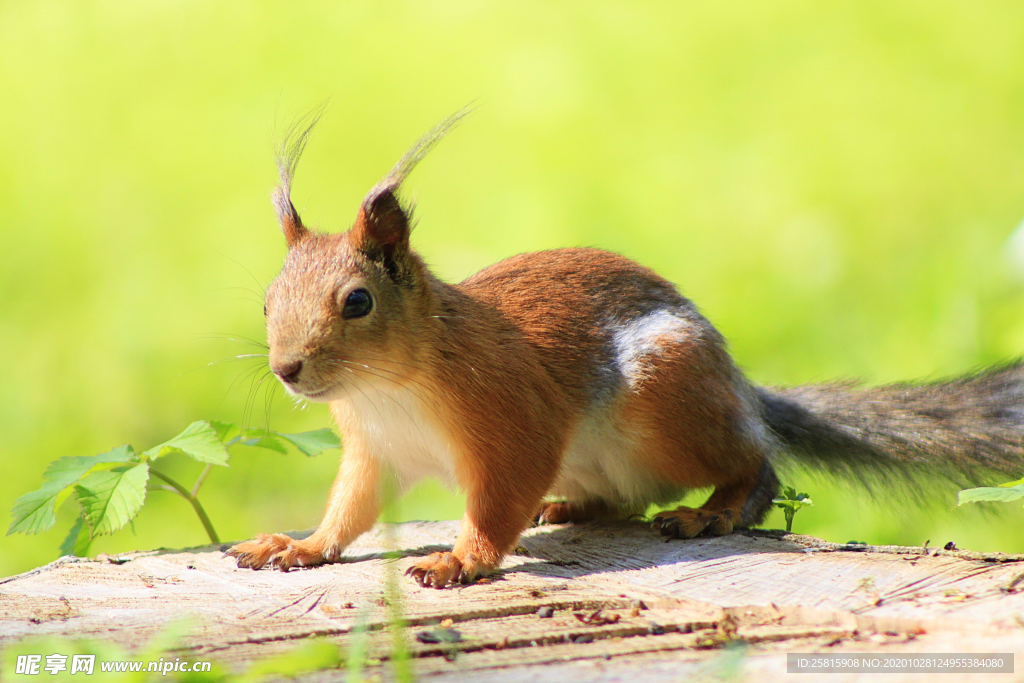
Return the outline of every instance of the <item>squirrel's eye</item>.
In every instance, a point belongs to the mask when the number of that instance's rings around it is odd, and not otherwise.
[[[372,310],[373,302],[370,293],[365,289],[356,289],[347,296],[343,309],[342,314],[345,319],[351,319],[365,316]]]

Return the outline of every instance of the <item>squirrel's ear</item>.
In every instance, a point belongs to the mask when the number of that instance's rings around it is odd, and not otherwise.
[[[280,226],[285,237],[288,247],[292,247],[308,235],[308,230],[303,224],[300,217],[290,199],[289,186],[282,181],[272,194],[272,199]]]
[[[286,131],[278,148],[276,160],[281,182],[272,194],[272,202],[288,246],[293,247],[309,234],[290,198],[290,191],[296,167],[313,128],[318,122],[326,107],[326,102],[309,111],[294,122]]]
[[[409,216],[400,204],[392,188],[376,186],[364,200],[360,208],[353,230],[354,236],[361,249],[370,252],[381,250],[389,258],[394,252],[407,246],[410,232],[410,221]]]
[[[443,120],[425,135],[400,159],[391,172],[373,187],[364,199],[352,231],[357,243],[363,251],[372,252],[382,250],[387,258],[407,246],[411,225],[409,213],[401,207],[396,194],[402,182],[415,166],[471,109],[466,107]]]

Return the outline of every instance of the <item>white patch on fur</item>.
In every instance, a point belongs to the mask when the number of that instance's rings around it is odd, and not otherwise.
[[[658,355],[665,346],[685,340],[692,328],[693,324],[668,309],[659,309],[613,328],[612,344],[615,350],[615,361],[619,370],[631,387],[644,377],[647,371],[645,361],[652,356]]]
[[[637,456],[643,436],[619,421],[614,399],[602,405],[595,405],[577,426],[564,456],[559,476],[551,492],[552,496],[578,502],[599,499],[625,507],[637,507],[654,502],[666,502],[678,496],[679,490],[664,483],[664,478],[649,470]],[[648,361],[668,346],[681,342],[690,334],[692,323],[668,309],[660,309],[622,324],[610,326],[616,369],[624,381],[618,391],[632,391],[650,372]]]
[[[455,449],[451,439],[435,425],[436,420],[427,419],[432,408],[423,404],[415,394],[407,389],[396,387],[374,387],[362,382],[358,389],[350,389],[337,403],[348,404],[341,408],[356,415],[356,426],[362,430],[365,442],[371,451],[384,465],[395,473],[403,490],[425,477],[436,477],[449,486],[454,486],[457,480],[455,472]]]

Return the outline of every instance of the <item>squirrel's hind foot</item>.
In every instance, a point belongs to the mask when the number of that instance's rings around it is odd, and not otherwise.
[[[595,519],[621,517],[622,515],[617,509],[600,500],[594,500],[581,503],[577,502],[543,502],[534,517],[535,525],[551,524],[578,523],[590,521]]]
[[[733,531],[734,524],[739,518],[738,512],[730,508],[718,511],[713,511],[697,508],[680,507],[673,511],[662,511],[653,519],[652,528],[659,530],[662,536],[673,538],[693,538],[699,535],[727,535]]]
[[[577,515],[574,515],[574,510],[568,503],[562,502],[544,502],[534,517],[534,522],[536,525],[551,524],[561,524],[569,522],[582,521]]]

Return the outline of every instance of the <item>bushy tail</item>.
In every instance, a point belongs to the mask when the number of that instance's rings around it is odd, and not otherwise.
[[[964,486],[981,483],[997,474],[1014,479],[1024,476],[1024,363],[1017,361],[956,378],[918,384],[896,384],[866,388],[853,383],[810,385],[788,388],[758,388],[766,422],[800,464],[865,483],[894,483],[893,474],[902,479],[934,475]]]

